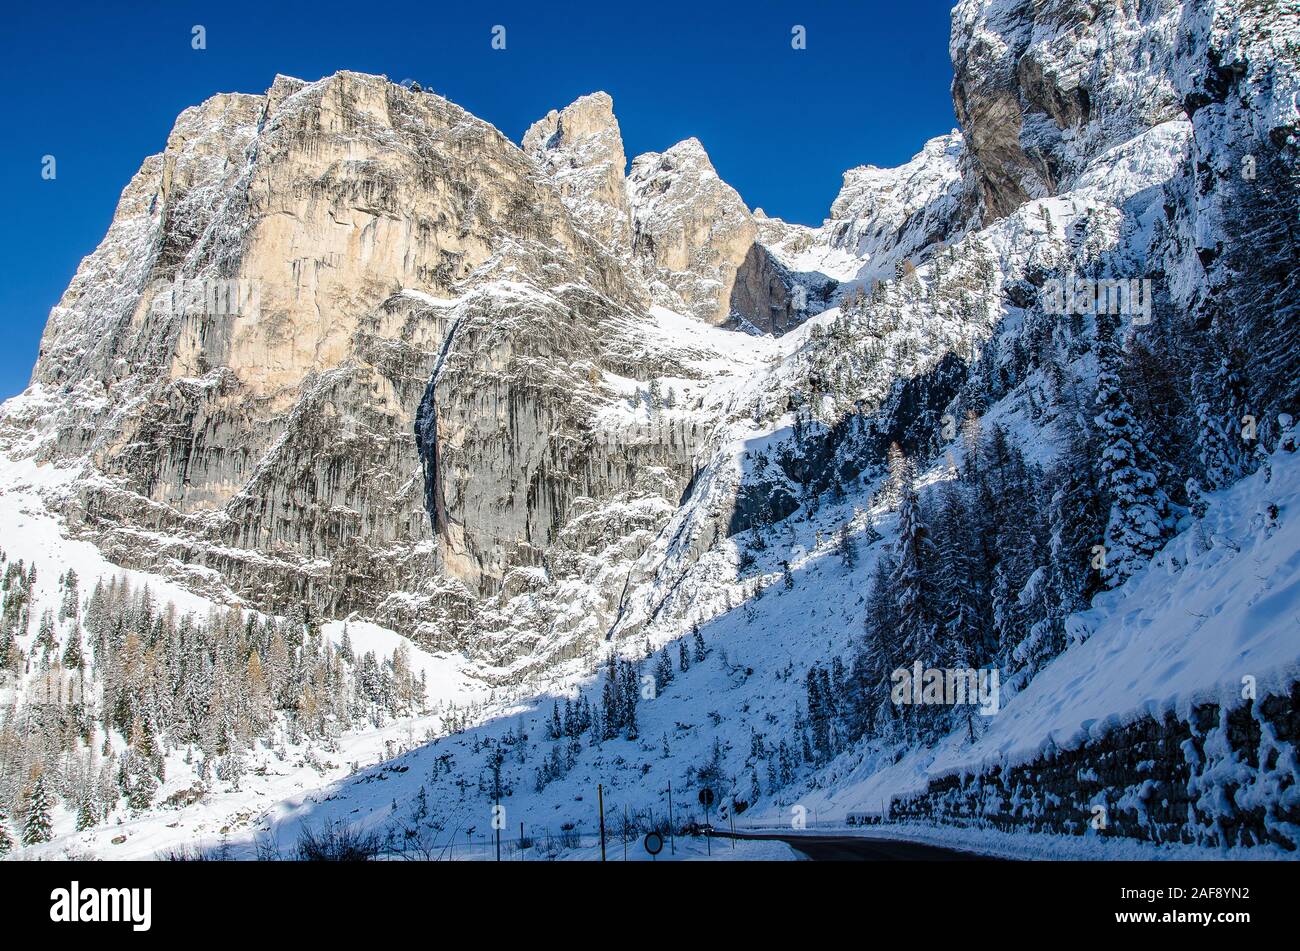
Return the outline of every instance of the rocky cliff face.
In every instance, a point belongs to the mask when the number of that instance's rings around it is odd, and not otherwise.
[[[1174,47],[1186,6],[1178,1],[1095,3],[1084,0],[1055,0],[1045,3],[1022,0],[962,0],[953,11],[950,49],[954,67],[953,100],[963,130],[984,222],[1007,215],[1026,200],[1066,191],[1089,160],[1138,133],[1182,114],[1172,65]]]
[[[627,184],[634,213],[634,251],[645,260],[651,277],[665,289],[664,302],[709,323],[722,325],[739,316],[764,332],[783,331],[796,323],[789,300],[788,286],[758,239],[758,229],[750,212],[736,191],[720,179],[699,140],[688,139],[661,153],[648,153],[635,158]]]
[[[627,249],[631,243],[631,213],[624,179],[627,162],[619,126],[613,111],[613,100],[602,91],[578,99],[561,111],[553,110],[529,128],[522,141],[523,150],[537,160],[558,185],[566,205],[587,231],[615,249]]]
[[[269,607],[307,598],[329,613],[374,607],[392,590],[417,590],[435,573],[480,594],[492,590],[511,565],[538,563],[575,496],[613,492],[634,478],[632,461],[610,440],[593,447],[590,416],[611,394],[604,373],[639,374],[639,354],[621,344],[644,314],[644,293],[571,211],[551,178],[495,130],[437,96],[404,90],[379,77],[341,73],[312,85],[281,77],[264,96],[220,96],[182,115],[163,155],[150,159],[125,192],[109,236],[83,266],[49,322],[30,393],[6,412],[14,447],[60,463],[94,462],[69,513],[124,562],[164,569],[192,563],[217,570],[208,580]],[[642,454],[669,466],[680,483],[690,474],[678,446]]]
[[[1193,131],[1188,166],[1169,198],[1176,217],[1167,262],[1177,300],[1198,315],[1199,328],[1225,336],[1239,355],[1252,407],[1296,407],[1300,394],[1300,162],[1300,11],[1290,4],[1220,0],[1214,3],[1188,5],[1182,12],[1174,69],[1180,101]]]
[[[627,161],[611,98],[603,92],[585,96],[533,124],[524,136],[523,147],[554,179],[576,219],[626,265],[628,273],[638,276],[656,303],[716,325],[746,324],[763,333],[782,333],[806,317],[792,299],[793,280],[760,243],[755,219],[736,191],[720,179],[700,141],[690,138],[661,153],[649,153],[636,157],[625,179]]]
[[[958,240],[968,228],[967,208],[970,189],[962,174],[963,136],[957,131],[931,140],[909,162],[895,168],[860,166],[844,173],[843,187],[831,207],[830,215],[819,228],[808,228],[760,216],[760,240],[811,290],[821,290],[829,281],[850,286],[869,286],[873,281],[892,279],[905,260],[918,265],[941,245]]]

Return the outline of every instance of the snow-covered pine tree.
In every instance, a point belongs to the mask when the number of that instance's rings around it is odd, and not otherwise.
[[[74,623],[69,633],[61,661],[63,666],[68,669],[75,670],[81,669],[84,663],[84,657],[79,626]]]
[[[74,569],[69,568],[64,577],[63,583],[64,587],[64,594],[59,614],[59,620],[77,617],[79,603],[78,578]]]
[[[1094,547],[1103,543],[1107,515],[1099,486],[1101,481],[1097,448],[1086,420],[1074,414],[1064,413],[1059,422],[1063,437],[1061,455],[1049,481],[1049,556],[1060,594],[1059,613],[1063,616],[1084,608],[1104,585],[1101,573],[1093,568]]]
[[[975,524],[968,511],[962,487],[954,482],[948,482],[939,491],[935,516],[936,559],[934,577],[942,624],[943,640],[951,667],[977,666],[987,659],[986,613],[987,597],[981,547],[972,530]]]
[[[897,442],[892,442],[887,451],[887,478],[882,488],[883,501],[888,509],[896,508],[906,487],[912,484],[915,474],[914,465],[903,452]]]
[[[1156,466],[1120,382],[1121,348],[1118,339],[1118,317],[1102,312],[1096,316],[1098,370],[1095,423],[1102,448],[1101,465],[1103,484],[1110,502],[1110,510],[1106,530],[1104,579],[1107,587],[1116,588],[1147,563],[1160,547],[1165,536],[1168,501],[1156,478]]]
[[[850,530],[847,520],[838,527],[836,543],[836,551],[846,569],[852,570],[857,562],[857,543]]]
[[[55,650],[56,645],[54,612],[47,609],[42,613],[38,629],[38,633],[33,645],[34,650],[38,649],[42,653]]]
[[[812,735],[812,747],[816,754],[823,757],[830,756],[830,720],[831,714],[829,700],[825,695],[824,685],[818,668],[815,664],[807,673],[806,682],[807,717]]]
[[[673,666],[666,647],[660,649],[654,672],[654,677],[657,691],[662,691],[672,680],[674,675]]]
[[[943,656],[939,637],[940,619],[939,604],[933,585],[935,549],[916,491],[911,485],[905,485],[899,506],[898,535],[895,551],[896,565],[892,578],[893,593],[898,619],[898,649],[906,667],[918,661],[926,668],[941,663]],[[903,707],[904,722],[910,721],[914,729],[924,730],[934,717],[922,708]]]
[[[938,601],[932,585],[935,549],[916,491],[910,485],[905,487],[900,502],[893,582],[894,599],[897,607],[900,645],[905,655],[929,663],[937,660]]]
[[[853,693],[848,717],[851,735],[860,736],[898,715],[899,711],[893,709],[890,700],[890,680],[892,673],[902,665],[898,626],[898,612],[893,590],[894,561],[887,551],[876,562],[866,598],[863,647],[854,659],[852,679],[858,687]]]
[[[7,826],[8,816],[3,807],[4,806],[0,806],[0,858],[2,858],[12,850],[13,846],[13,840],[9,833]]]
[[[563,735],[571,738],[576,736],[582,731],[578,720],[578,711],[573,703],[571,698],[566,697],[561,722]]]
[[[640,686],[637,666],[629,661],[624,661],[622,665],[622,673],[620,679],[623,710],[623,726],[626,737],[630,740],[635,740],[639,733],[639,725],[637,715],[637,709],[640,696]]]
[[[52,837],[52,822],[50,813],[52,804],[46,785],[45,773],[41,772],[37,777],[30,795],[24,820],[23,833],[23,841],[26,846],[50,841]]]
[[[622,705],[622,699],[618,686],[615,660],[611,654],[610,665],[602,687],[601,722],[602,727],[601,734],[602,739],[612,739],[617,735],[623,724]]]
[[[1196,438],[1200,468],[1200,483],[1207,491],[1213,491],[1231,484],[1241,475],[1232,443],[1228,435],[1226,415],[1216,410],[1210,379],[1204,373],[1193,373],[1192,382],[1193,403],[1196,420]]]

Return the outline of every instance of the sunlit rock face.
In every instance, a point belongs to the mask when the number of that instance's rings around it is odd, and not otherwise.
[[[953,11],[950,47],[954,69],[953,100],[963,130],[985,222],[1007,215],[1026,200],[1065,191],[1092,158],[1144,130],[1182,114],[1172,63],[1185,5],[1174,0],[1104,3],[1087,0],[962,0]]]
[[[265,96],[219,96],[181,115],[162,155],[149,158],[124,193],[108,236],[85,262],[49,321],[26,403],[6,413],[11,449],[67,464],[91,459],[96,478],[83,480],[72,514],[122,561],[181,571],[194,564],[217,570],[194,578],[272,604],[306,597],[332,613],[372,604],[437,572],[484,592],[513,564],[537,564],[575,494],[593,495],[630,482],[631,459],[607,460],[616,443],[589,444],[592,409],[604,399],[605,369],[636,375],[637,353],[619,344],[644,315],[644,296],[571,212],[549,176],[496,130],[437,96],[404,90],[379,77],[340,73],[314,84],[280,77]],[[671,448],[647,455],[681,470],[681,451]],[[420,438],[433,432],[443,443],[421,447]]]
[[[631,215],[624,179],[627,162],[619,125],[614,113],[612,99],[602,91],[582,97],[560,111],[553,110],[530,127],[523,138],[522,146],[556,182],[565,203],[576,219],[588,232],[616,251],[630,247]]]

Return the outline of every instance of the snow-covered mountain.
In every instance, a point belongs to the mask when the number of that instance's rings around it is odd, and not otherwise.
[[[311,83],[279,76],[264,95],[220,95],[181,114],[166,145],[127,185],[109,231],[50,315],[30,388],[0,409],[6,579],[0,654],[7,670],[0,808],[19,818],[47,798],[57,838],[32,850],[145,856],[193,840],[290,850],[302,826],[337,821],[424,845],[487,821],[489,805],[504,790],[515,825],[588,828],[595,782],[640,825],[665,816],[665,787],[712,786],[730,815],[781,823],[803,806],[831,822],[927,819],[977,835],[1091,836],[1210,848],[1296,848],[1295,645],[1288,614],[1300,588],[1293,508],[1297,345],[1298,14],[1283,4],[962,0],[953,11],[954,100],[960,125],[896,169],[853,168],[821,227],[793,225],[748,208],[694,138],[628,161],[611,97],[595,92],[536,121],[518,145],[437,94],[346,71]],[[890,674],[913,667],[998,672],[997,713],[901,706],[890,697]],[[1064,786],[1005,778],[1069,761]]]

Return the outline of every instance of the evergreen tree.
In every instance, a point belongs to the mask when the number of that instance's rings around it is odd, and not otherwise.
[[[971,531],[977,522],[967,508],[962,487],[950,481],[941,490],[935,521],[936,556],[933,574],[947,663],[954,667],[974,666],[983,661],[987,653],[986,618],[987,591],[979,541]]]
[[[899,503],[905,490],[912,485],[915,475],[913,463],[906,456],[896,441],[889,445],[887,453],[887,463],[888,475],[882,491],[884,502],[887,508],[894,509]]]
[[[563,711],[562,724],[562,731],[563,735],[571,738],[577,736],[580,731],[580,727],[577,721],[577,713],[571,698],[566,697]]]
[[[795,779],[797,767],[794,751],[784,739],[780,742],[778,749],[778,768],[777,785],[781,787],[787,786]]]
[[[66,669],[77,670],[82,669],[84,662],[80,629],[74,624],[68,636],[67,642],[62,657],[62,664]]]
[[[623,714],[623,726],[627,739],[632,740],[638,739],[639,727],[637,716],[637,709],[640,696],[640,687],[637,667],[629,661],[624,661],[621,675]]]
[[[899,507],[898,538],[896,546],[896,565],[892,578],[893,593],[898,620],[897,648],[907,667],[919,661],[924,668],[941,664],[944,658],[939,637],[940,618],[939,603],[933,583],[936,556],[934,545],[915,490],[908,486],[904,491]],[[914,735],[923,735],[939,714],[932,709],[903,706],[899,712],[906,723],[911,722]]]
[[[683,673],[690,669],[690,657],[688,652],[686,638],[679,639],[678,665],[679,671]]]
[[[855,567],[857,560],[857,543],[850,531],[847,521],[840,525],[837,533],[836,550],[845,568],[851,570]]]
[[[661,691],[673,680],[673,667],[666,648],[660,650],[658,660],[655,667],[654,676],[657,691]]]
[[[694,644],[694,662],[697,663],[703,662],[707,653],[704,640],[700,629],[698,623],[692,625],[692,633]]]
[[[905,656],[929,664],[939,659],[937,647],[938,619],[938,599],[931,583],[935,557],[935,549],[916,491],[909,486],[904,489],[899,508],[898,537],[895,550],[896,565],[892,580],[898,620],[900,646]]]
[[[812,736],[811,743],[812,749],[822,757],[827,757],[831,754],[830,731],[831,709],[822,675],[824,672],[815,664],[807,673],[806,684],[807,717]]]
[[[849,715],[851,733],[860,736],[879,723],[881,709],[895,714],[890,705],[890,679],[893,671],[904,665],[899,641],[898,611],[893,589],[894,561],[887,551],[876,561],[866,599],[865,635],[862,649],[854,660],[852,677],[857,687],[854,692]]]
[[[1097,314],[1097,341],[1098,373],[1095,422],[1103,448],[1101,463],[1103,481],[1110,503],[1105,546],[1106,567],[1104,577],[1108,587],[1117,587],[1149,561],[1161,545],[1165,532],[1166,496],[1157,483],[1155,464],[1120,383],[1122,354],[1117,337],[1117,319],[1113,314]]]
[[[64,593],[59,615],[60,620],[71,618],[75,619],[78,615],[79,600],[78,585],[78,578],[74,569],[69,568],[63,579]]]
[[[25,845],[32,845],[52,840],[52,825],[50,813],[52,804],[46,788],[45,774],[41,773],[37,777],[28,802],[23,831],[23,840]]]
[[[601,738],[606,740],[614,738],[622,727],[623,719],[621,712],[621,699],[617,687],[616,676],[611,668],[604,681],[602,689]]]
[[[1197,429],[1196,433],[1202,485],[1210,492],[1232,484],[1241,474],[1234,457],[1233,442],[1228,435],[1230,422],[1225,415],[1216,411],[1209,381],[1202,373],[1195,373],[1192,379],[1193,398]]]
[[[33,649],[38,649],[42,653],[55,650],[56,646],[55,626],[54,613],[47,608],[41,615],[37,636],[34,642]]]
[[[1100,476],[1096,450],[1085,422],[1067,414],[1061,422],[1064,438],[1061,458],[1049,487],[1050,561],[1058,582],[1060,600],[1058,612],[1063,616],[1084,608],[1103,586],[1101,573],[1093,568],[1094,546],[1103,543],[1106,519],[1106,510],[1099,490]]]

